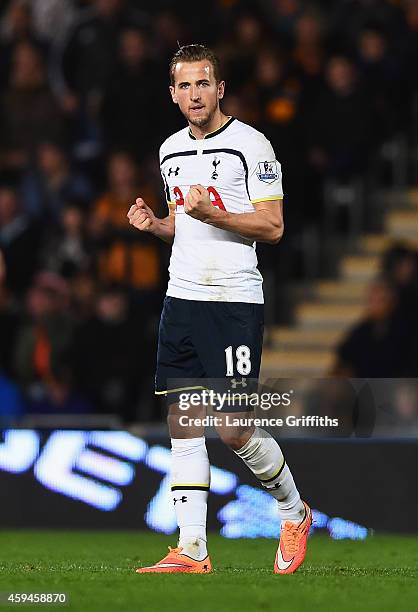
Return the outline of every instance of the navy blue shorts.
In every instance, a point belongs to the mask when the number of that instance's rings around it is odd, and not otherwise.
[[[233,382],[233,386],[242,384],[243,379],[258,379],[260,370],[264,323],[264,304],[186,300],[166,296],[160,322],[155,383],[155,393],[166,395],[168,400],[176,401],[175,397],[179,391],[205,388],[205,379],[221,379]]]

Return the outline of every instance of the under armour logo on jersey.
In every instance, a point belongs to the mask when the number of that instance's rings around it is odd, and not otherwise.
[[[214,170],[212,173],[211,178],[215,181],[218,177],[219,176],[216,170],[217,166],[219,165],[221,161],[219,158],[215,157],[213,161],[212,162],[213,167],[214,165]]]
[[[168,176],[172,176],[170,175],[173,174],[176,176],[178,175],[180,168],[181,167],[176,167],[176,169],[174,169],[170,167],[169,169]]]
[[[234,378],[232,379],[231,380],[232,388],[235,389],[239,386],[246,387],[247,385],[246,378],[242,378],[241,381],[237,380]]]
[[[183,503],[187,502],[187,496],[182,496],[182,497],[178,499],[174,498],[174,505],[175,505],[177,501],[181,501]]]

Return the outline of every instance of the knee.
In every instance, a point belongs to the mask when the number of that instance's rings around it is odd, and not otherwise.
[[[235,432],[231,431],[232,432],[223,432],[219,434],[223,442],[230,448],[236,452],[244,446],[251,436],[251,431],[244,430],[246,431]]]
[[[225,444],[230,448],[235,451],[239,450],[243,445],[244,447],[245,441],[240,437],[231,437],[230,439],[224,440]]]

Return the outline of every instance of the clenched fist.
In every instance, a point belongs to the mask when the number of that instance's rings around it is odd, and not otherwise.
[[[127,218],[129,219],[129,223],[141,231],[152,232],[154,228],[156,222],[156,218],[151,208],[147,206],[142,198],[137,198],[135,203],[130,208],[127,214]]]
[[[185,213],[198,220],[205,222],[208,220],[213,212],[213,207],[209,193],[202,185],[192,185],[186,196],[184,209]]]

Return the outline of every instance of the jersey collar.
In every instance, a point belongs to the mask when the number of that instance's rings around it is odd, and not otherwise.
[[[226,123],[216,130],[212,132],[210,132],[204,136],[204,139],[212,138],[212,137],[216,136],[228,128],[230,125],[235,119],[234,117],[229,117]],[[195,136],[193,135],[190,126],[188,132],[190,138],[194,140],[196,140]]]

